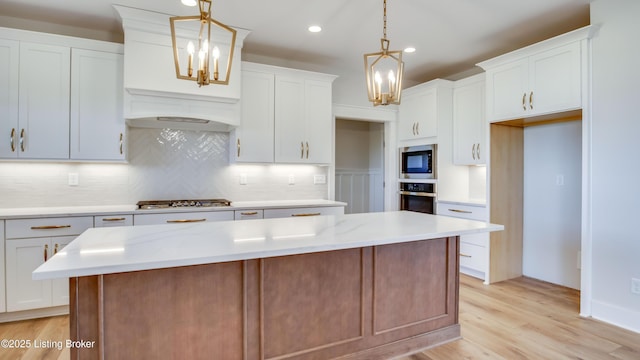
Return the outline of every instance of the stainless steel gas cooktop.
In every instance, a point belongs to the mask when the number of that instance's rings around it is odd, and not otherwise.
[[[200,199],[186,200],[158,200],[140,201],[136,204],[138,209],[149,210],[155,209],[178,208],[184,208],[211,207],[223,207],[231,205],[231,201],[224,199]]]

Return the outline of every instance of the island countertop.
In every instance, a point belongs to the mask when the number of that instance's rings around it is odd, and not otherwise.
[[[189,224],[175,224],[89,229],[33,272],[33,280],[75,277],[207,264],[364,247],[503,230],[503,226],[483,222],[404,211],[374,213],[253,220],[249,221],[230,221]]]

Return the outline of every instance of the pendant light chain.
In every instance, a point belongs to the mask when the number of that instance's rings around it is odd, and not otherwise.
[[[383,39],[385,39],[386,41],[387,35],[387,15],[386,0],[383,0]]]

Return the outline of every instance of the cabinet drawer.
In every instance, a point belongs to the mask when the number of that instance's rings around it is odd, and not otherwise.
[[[486,247],[479,246],[472,244],[461,242],[460,245],[460,266],[465,267],[479,271],[484,272],[486,271],[487,264],[487,260]]]
[[[440,215],[455,217],[473,220],[484,221],[488,221],[488,214],[486,206],[476,206],[468,205],[454,204],[443,202],[439,202],[437,205],[437,214]]]
[[[78,235],[88,229],[93,227],[93,217],[90,216],[86,217],[60,217],[54,218],[20,219],[6,221],[6,239],[47,237],[56,236],[67,236]]]
[[[234,220],[238,220],[263,219],[264,213],[262,209],[254,209],[252,210],[240,210],[234,211]]]
[[[213,221],[217,221],[234,220],[234,211],[209,211],[207,212],[185,212],[171,213],[134,215],[134,225],[154,225],[172,223],[193,223]]]
[[[310,216],[325,215],[340,215],[344,214],[344,207],[340,206],[336,207],[319,207],[299,208],[277,209],[264,209],[264,219],[271,218],[296,217]]]
[[[480,233],[482,234],[478,234],[464,235],[460,237],[460,241],[461,243],[465,243],[472,244],[478,246],[487,247],[489,237],[489,233]]]
[[[133,215],[108,215],[104,216],[94,216],[94,227],[104,227],[127,226],[133,226]]]

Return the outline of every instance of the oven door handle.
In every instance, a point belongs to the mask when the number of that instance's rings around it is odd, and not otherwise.
[[[399,194],[402,195],[418,196],[425,197],[436,197],[436,194],[434,193],[422,192],[415,192],[403,191],[399,191]]]

